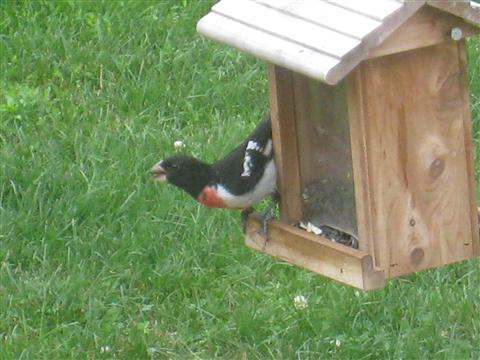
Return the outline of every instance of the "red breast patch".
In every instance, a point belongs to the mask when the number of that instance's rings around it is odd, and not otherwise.
[[[202,204],[208,207],[215,208],[222,208],[226,207],[223,201],[219,196],[218,198],[217,190],[215,187],[207,186],[205,186],[198,197],[198,201]]]

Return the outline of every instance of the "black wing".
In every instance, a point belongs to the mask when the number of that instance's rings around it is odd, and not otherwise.
[[[273,157],[273,150],[271,132],[271,122],[270,115],[267,115],[247,138],[247,139],[222,159],[213,164],[213,172],[214,182],[219,183],[226,187],[228,191],[235,195],[243,194],[251,190],[258,182],[262,176],[266,165]]]

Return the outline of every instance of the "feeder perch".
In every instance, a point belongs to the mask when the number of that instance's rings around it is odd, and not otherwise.
[[[201,34],[249,53],[267,62],[273,138],[281,198],[280,219],[269,223],[268,242],[261,234],[259,221],[253,214],[248,221],[246,243],[250,247],[358,288],[373,289],[385,286],[386,279],[467,259],[480,255],[479,233],[472,149],[472,127],[469,106],[465,37],[479,34],[480,8],[468,1],[324,0],[222,0],[212,7],[211,12],[199,21],[197,28]],[[318,227],[327,226],[357,239],[358,250],[298,228],[301,221]]]

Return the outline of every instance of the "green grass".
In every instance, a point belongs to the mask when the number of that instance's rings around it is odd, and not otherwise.
[[[235,145],[252,128],[267,109],[267,87],[263,65],[252,58],[202,38],[194,32],[197,20],[208,11],[212,1],[168,1],[156,2],[122,1],[85,2],[0,1],[1,50],[0,109],[0,359],[213,359],[478,359],[480,355],[480,263],[478,259],[393,280],[382,290],[366,294],[249,250],[243,244],[238,213],[201,207],[178,190],[149,182],[146,172],[153,163],[173,151],[174,140],[185,141],[187,151],[211,161]],[[469,41],[470,72],[476,153],[476,175],[480,179],[480,40]],[[309,299],[308,307],[300,311],[293,306],[293,298],[301,293]]]

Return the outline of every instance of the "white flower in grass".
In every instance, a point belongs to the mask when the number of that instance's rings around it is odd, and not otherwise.
[[[302,295],[296,295],[294,299],[294,304],[295,308],[300,310],[304,309],[308,306],[308,302],[306,297]]]
[[[176,140],[174,143],[174,148],[177,150],[184,148],[186,146],[184,142],[180,140]]]
[[[337,348],[340,348],[342,344],[340,339],[334,339],[336,340],[332,340],[331,339],[330,344],[335,344],[336,349]]]
[[[160,351],[158,350],[154,347],[149,347],[147,350],[147,352],[150,357],[153,357]]]
[[[103,346],[101,346],[100,351],[102,353],[109,353],[111,350],[111,348],[107,345]]]

